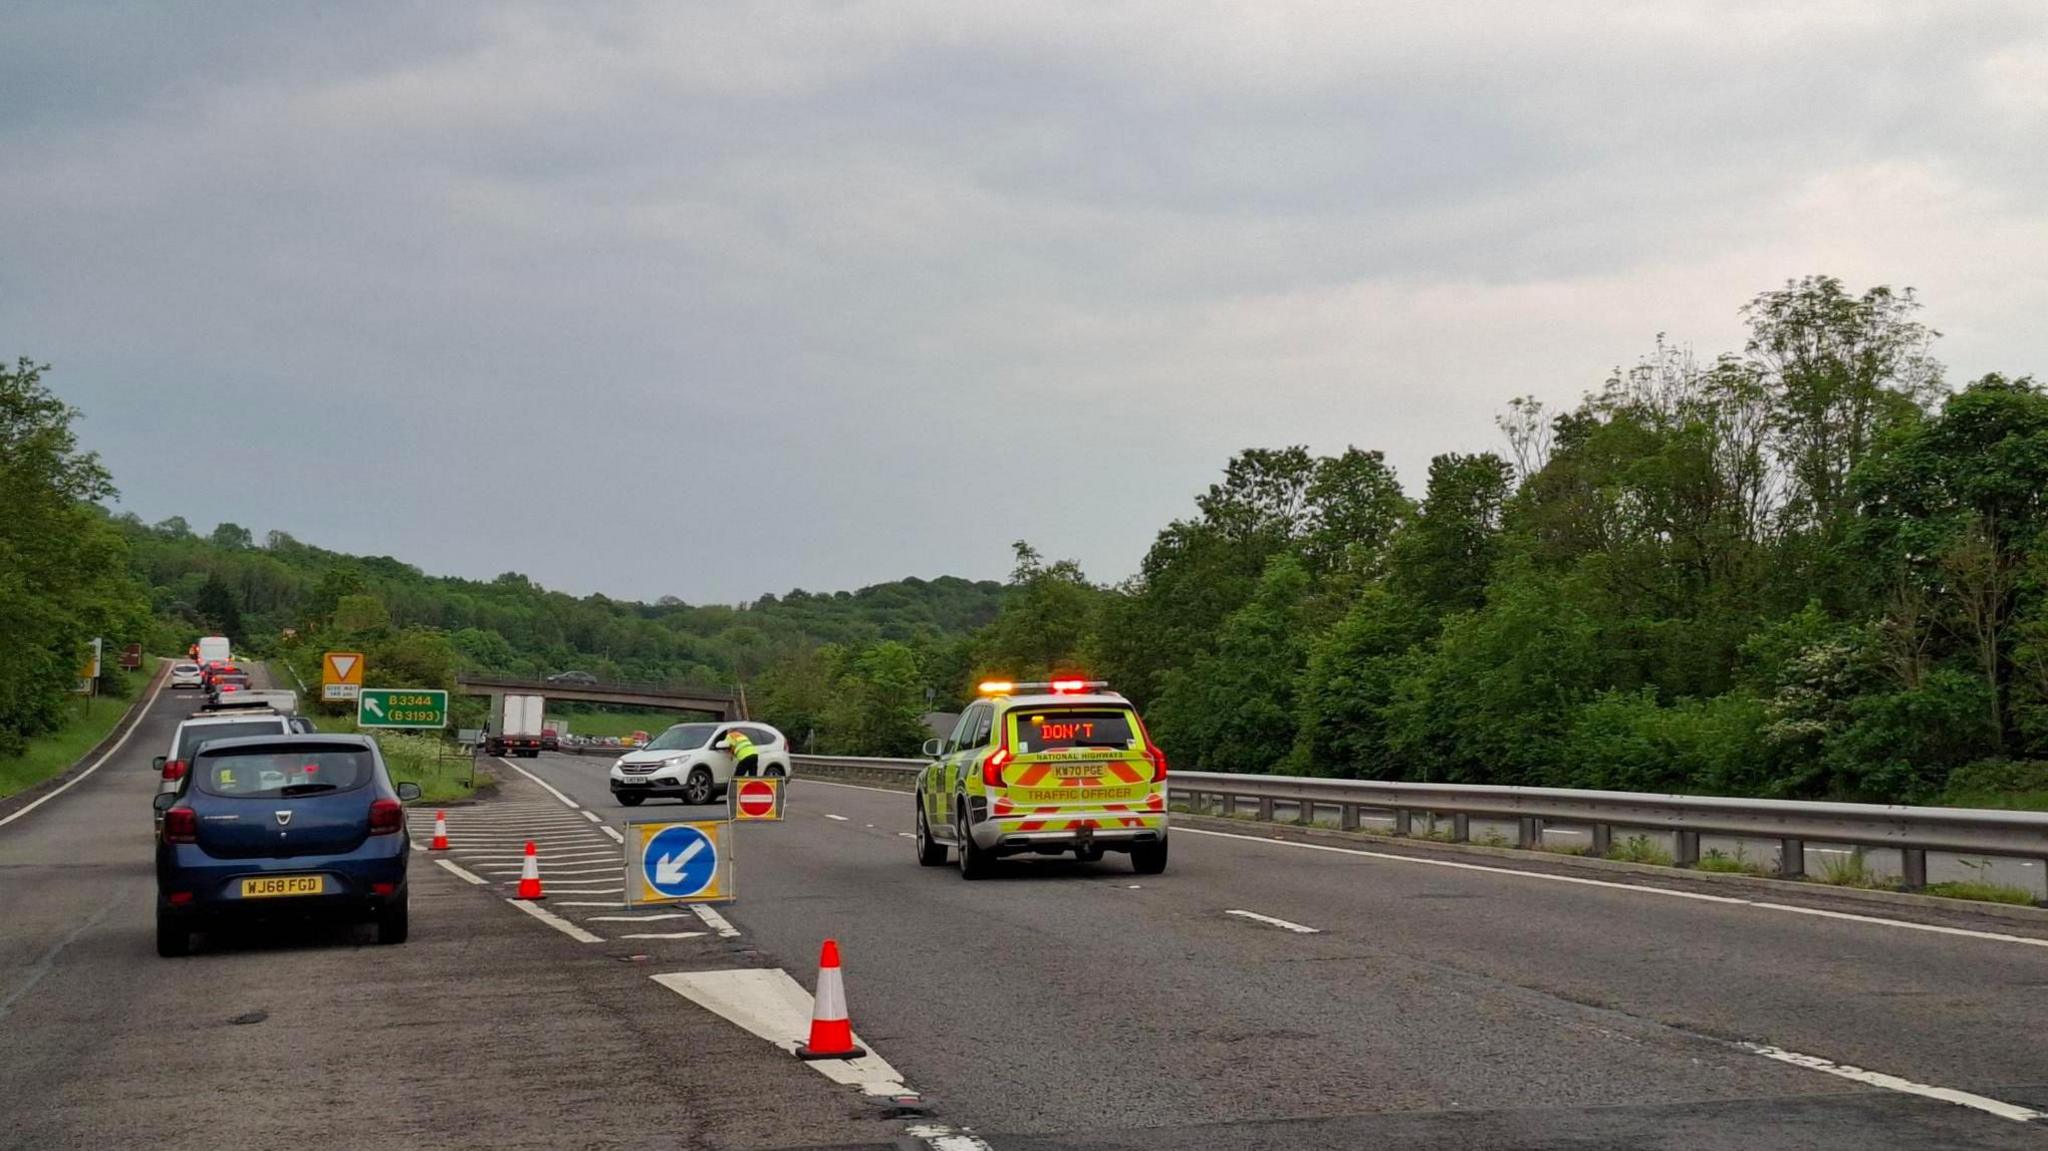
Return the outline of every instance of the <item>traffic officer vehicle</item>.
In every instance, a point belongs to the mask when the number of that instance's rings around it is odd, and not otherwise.
[[[176,793],[160,794],[155,801],[162,823],[156,850],[158,954],[169,957],[187,954],[194,934],[222,924],[311,919],[375,923],[379,944],[403,944],[409,933],[407,870],[410,851],[402,803],[420,796],[416,783],[392,783],[375,741],[363,736],[295,734],[216,740],[199,748]]]
[[[1030,853],[1099,860],[1107,850],[1128,853],[1138,874],[1159,874],[1167,862],[1166,760],[1128,700],[1099,681],[1063,679],[1040,683],[987,682],[946,740],[929,740],[924,751],[934,760],[917,775],[915,847],[920,864],[939,867],[955,854],[963,878],[987,876],[997,857]]]
[[[733,732],[742,732],[753,745],[755,774],[788,777],[791,765],[788,741],[777,729],[752,721],[718,723],[686,723],[674,725],[617,759],[610,771],[610,790],[623,806],[636,806],[651,796],[674,797],[689,805],[709,804],[724,795],[738,767],[730,750]]]

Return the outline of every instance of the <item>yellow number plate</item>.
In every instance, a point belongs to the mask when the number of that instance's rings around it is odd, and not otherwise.
[[[285,876],[245,879],[241,881],[241,897],[247,898],[314,895],[324,893],[324,876],[313,875],[309,876]]]

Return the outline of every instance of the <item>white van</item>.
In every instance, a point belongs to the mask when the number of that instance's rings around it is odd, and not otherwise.
[[[230,640],[224,636],[205,636],[198,640],[197,660],[202,666],[211,662],[228,662],[232,660]]]

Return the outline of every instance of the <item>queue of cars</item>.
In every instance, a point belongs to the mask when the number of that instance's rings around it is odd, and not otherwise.
[[[375,741],[365,736],[317,734],[310,719],[297,714],[294,693],[256,689],[231,659],[213,659],[172,667],[173,687],[197,678],[210,701],[179,724],[165,752],[152,760],[160,778],[156,795],[157,950],[166,958],[188,954],[195,935],[225,924],[310,919],[371,922],[380,943],[404,943],[409,933],[406,875],[410,843],[404,824],[403,801],[419,796],[417,784],[393,784]]]

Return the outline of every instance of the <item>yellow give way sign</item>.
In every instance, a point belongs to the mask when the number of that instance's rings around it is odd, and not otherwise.
[[[361,652],[326,652],[322,662],[322,699],[329,701],[358,699],[364,678],[364,658]]]

